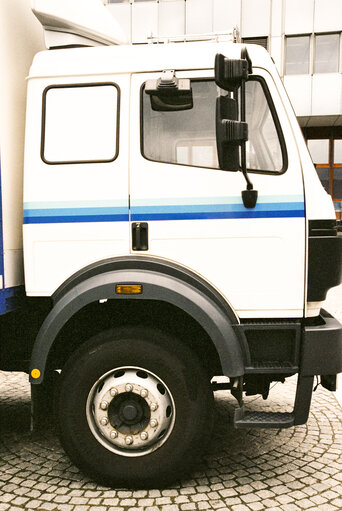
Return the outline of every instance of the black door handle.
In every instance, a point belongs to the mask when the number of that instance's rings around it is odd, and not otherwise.
[[[148,250],[148,223],[144,222],[136,222],[132,224],[132,249],[136,251],[144,251]]]

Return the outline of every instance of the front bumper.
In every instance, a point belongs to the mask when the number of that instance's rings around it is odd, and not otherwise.
[[[342,372],[342,326],[339,321],[322,309],[319,324],[312,326],[305,326],[304,331],[301,356],[300,369],[300,374],[303,376],[326,375],[335,375]]]

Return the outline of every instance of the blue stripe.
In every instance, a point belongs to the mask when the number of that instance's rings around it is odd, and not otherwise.
[[[274,218],[303,218],[305,214],[304,201],[275,202],[275,197],[271,197],[274,201],[266,202],[261,198],[254,209],[246,209],[241,202],[237,203],[234,199],[230,202],[222,203],[222,197],[212,198],[212,204],[206,203],[189,204],[187,200],[185,204],[179,204],[149,205],[144,201],[146,205],[132,206],[131,211],[132,221],[183,220],[218,219]],[[57,207],[57,203],[51,204],[55,207],[42,207],[42,203],[26,203],[24,211],[24,224],[72,223],[83,222],[120,222],[129,220],[128,207],[120,205],[113,207],[108,206],[108,201],[103,208],[94,201],[91,206],[85,207],[80,203],[75,207],[77,203],[63,203],[63,207]]]
[[[32,215],[31,217],[30,212],[25,211],[23,223],[26,224],[38,224],[61,223],[69,223],[102,222],[109,222],[128,221],[129,217],[128,212],[125,214],[112,214],[104,215],[100,214],[94,215],[89,215],[85,212],[80,215],[77,214],[73,215],[50,215],[50,214],[38,216]]]
[[[221,219],[233,219],[256,218],[303,218],[305,215],[304,210],[299,209],[297,210],[283,210],[263,211],[249,210],[232,212],[220,212],[176,213],[166,213],[132,214],[132,221],[142,221],[165,220],[186,220]]]

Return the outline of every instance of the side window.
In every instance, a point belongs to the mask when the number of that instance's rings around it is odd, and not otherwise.
[[[285,162],[286,158],[285,145],[280,127],[276,127],[277,118],[276,113],[271,111],[265,92],[264,88],[259,80],[251,80],[246,83],[246,120],[248,124],[248,140],[246,144],[246,163],[249,170],[256,171],[278,173],[282,173],[286,168]]]
[[[142,151],[144,156],[148,159],[162,162],[205,167],[218,168],[218,163],[216,147],[215,120],[215,110],[216,98],[220,91],[213,80],[203,81],[191,80],[193,99],[193,106],[192,110],[176,111],[152,111],[150,98],[143,90],[143,128]]]
[[[41,154],[42,160],[49,164],[108,162],[114,160],[118,153],[118,122],[119,90],[115,84],[79,84],[75,85],[50,86],[44,91],[43,100],[42,141]]]
[[[222,92],[213,80],[191,80],[193,96],[193,109],[181,111],[152,111],[150,96],[142,90],[142,155],[152,161],[219,169],[216,144],[216,124],[215,117],[217,96]],[[281,173],[286,169],[286,152],[283,138],[274,108],[270,108],[271,100],[265,93],[266,88],[259,79],[252,79],[246,83],[246,117],[249,127],[249,139],[246,145],[247,167],[253,172],[268,172],[276,174]]]

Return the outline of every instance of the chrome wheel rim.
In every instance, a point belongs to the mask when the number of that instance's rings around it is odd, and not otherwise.
[[[87,398],[86,409],[86,416],[89,427],[97,441],[109,450],[117,454],[130,457],[147,455],[161,447],[170,435],[173,429],[175,421],[175,406],[171,392],[163,381],[153,373],[143,368],[126,366],[113,369],[100,377],[92,387]]]

